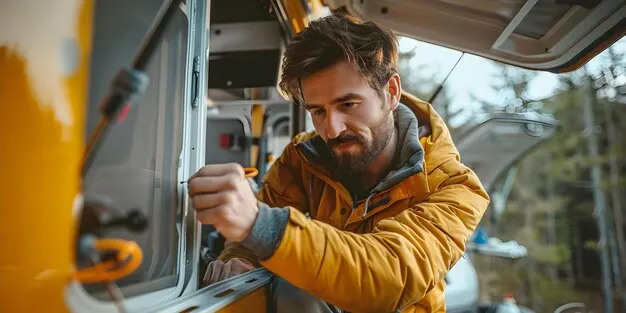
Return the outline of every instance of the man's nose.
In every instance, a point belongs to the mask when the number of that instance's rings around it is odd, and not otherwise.
[[[327,138],[332,139],[336,138],[343,132],[347,129],[345,122],[345,115],[338,113],[332,113],[327,115]]]

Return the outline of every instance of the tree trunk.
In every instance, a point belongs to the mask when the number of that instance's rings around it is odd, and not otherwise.
[[[537,303],[534,294],[535,281],[534,276],[536,273],[536,268],[535,263],[532,257],[526,258],[527,265],[525,269],[526,287],[528,298],[529,306],[534,308]],[[521,201],[522,207],[526,208],[524,211],[524,232],[527,236],[532,234],[530,231],[534,229],[534,210],[530,209],[532,206],[529,200],[525,198]],[[522,182],[532,182],[532,171],[524,166],[519,169]],[[536,245],[536,236],[529,236],[527,243],[534,245]]]
[[[557,208],[550,208],[547,214],[547,222],[548,244],[551,248],[555,248],[557,241],[557,235],[555,221],[555,217]],[[550,264],[548,267],[548,274],[551,280],[555,281],[558,279],[557,272],[557,267],[560,265]],[[552,177],[548,176],[547,179],[547,184],[546,188],[548,189],[547,196],[547,200],[551,202],[553,195],[553,181]],[[548,150],[546,153],[546,159],[545,164],[552,164],[552,153]]]
[[[605,103],[603,109],[607,125],[607,136],[609,148],[610,171],[612,212],[615,228],[615,241],[618,258],[618,264],[614,264],[616,271],[620,272],[617,278],[615,284],[622,299],[622,303],[626,306],[626,290],[624,290],[624,286],[626,267],[626,246],[624,232],[624,223],[623,210],[619,188],[619,175],[620,169],[619,162],[616,150],[618,142],[617,139],[617,134],[610,110],[609,106]]]
[[[591,76],[585,77],[585,87],[581,91],[583,94],[582,101],[584,122],[587,135],[587,145],[589,156],[594,162],[591,168],[591,176],[593,185],[594,213],[599,233],[599,242],[600,254],[602,278],[603,313],[613,313],[613,285],[611,275],[611,266],[608,248],[608,230],[605,211],[606,205],[604,192],[601,187],[602,179],[602,172],[600,166],[597,162],[600,156],[595,132],[596,128],[594,120],[593,104],[596,99],[595,91],[592,87]]]

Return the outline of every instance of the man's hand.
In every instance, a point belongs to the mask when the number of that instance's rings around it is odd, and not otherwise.
[[[239,164],[225,164],[206,165],[189,179],[189,192],[193,206],[198,213],[199,220],[204,224],[211,224],[229,241],[242,241],[248,236],[256,219],[258,212],[257,200],[244,176],[244,170]]]
[[[214,261],[209,264],[205,273],[202,281],[203,285],[210,285],[237,275],[242,274],[255,268],[250,262],[245,259],[239,258],[234,258],[225,262],[218,260]]]

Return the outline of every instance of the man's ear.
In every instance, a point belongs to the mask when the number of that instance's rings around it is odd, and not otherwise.
[[[400,99],[401,95],[401,82],[399,74],[395,73],[394,73],[389,80],[387,84],[388,91],[390,98],[390,108],[392,111],[396,109],[399,104]]]

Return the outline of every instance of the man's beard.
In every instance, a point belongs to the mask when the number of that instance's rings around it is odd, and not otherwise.
[[[330,139],[327,142],[330,152],[332,158],[337,170],[346,175],[359,175],[366,171],[369,166],[382,152],[392,137],[394,128],[394,122],[388,121],[394,117],[386,115],[381,121],[372,128],[372,141],[368,142],[360,136],[352,134],[347,134],[341,135],[336,138]],[[333,149],[334,145],[351,143],[359,145],[361,148],[359,152],[345,152],[340,154],[336,154]]]

